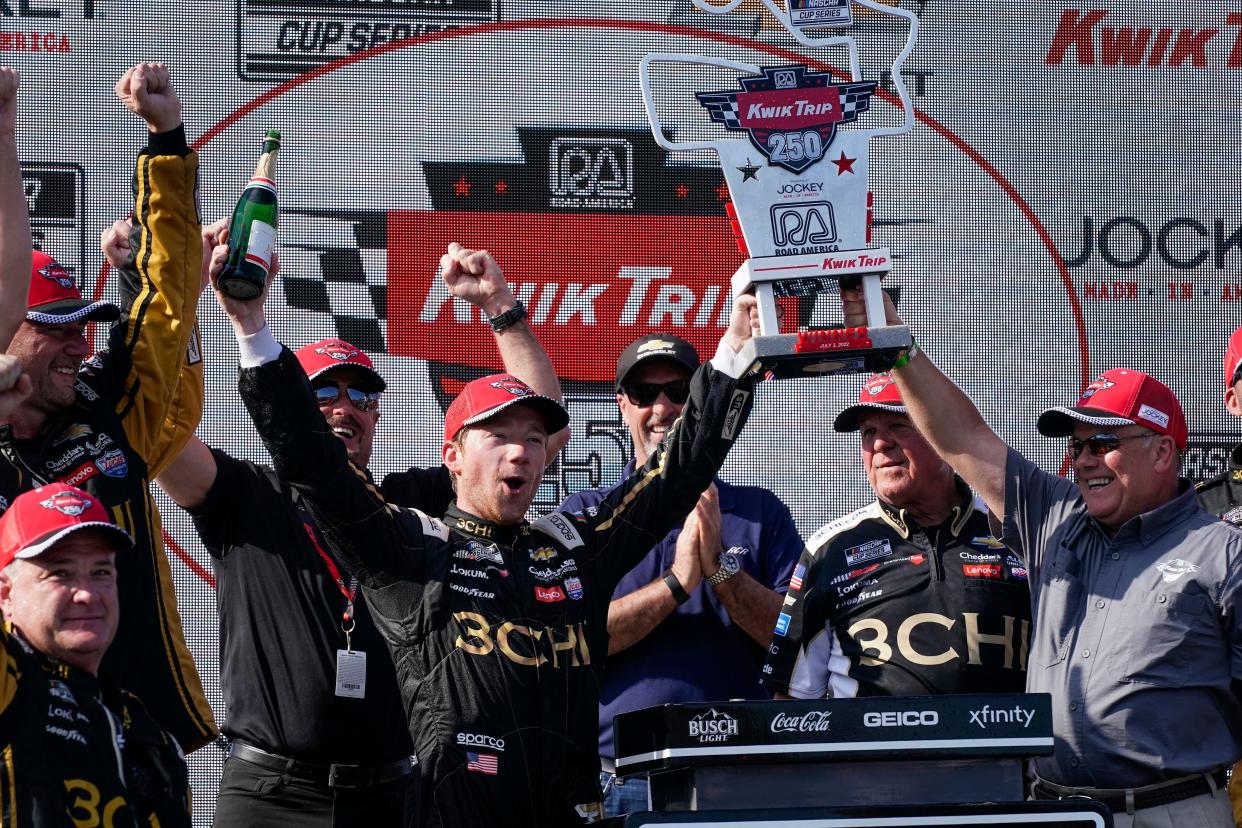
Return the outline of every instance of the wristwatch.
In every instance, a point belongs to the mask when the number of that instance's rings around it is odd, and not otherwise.
[[[527,317],[527,311],[521,300],[516,300],[513,306],[508,310],[494,317],[489,317],[489,323],[494,332],[498,333],[515,324],[522,319]]]
[[[731,550],[721,552],[717,559],[718,570],[712,575],[705,578],[707,583],[715,587],[737,574],[740,570],[740,561],[738,555]]]

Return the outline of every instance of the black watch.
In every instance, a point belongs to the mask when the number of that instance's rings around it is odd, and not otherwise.
[[[489,323],[493,331],[498,333],[508,328],[527,317],[527,311],[520,299],[515,301],[513,307],[506,311],[494,317],[489,317]]]
[[[690,599],[690,594],[686,592],[683,586],[670,567],[664,571],[662,578],[678,605],[682,605]]]

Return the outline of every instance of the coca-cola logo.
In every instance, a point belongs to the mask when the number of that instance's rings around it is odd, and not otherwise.
[[[791,715],[779,712],[772,720],[770,724],[770,732],[775,733],[782,733],[797,732],[801,733],[814,732],[826,732],[830,730],[830,721],[831,711],[809,711],[799,715]]]

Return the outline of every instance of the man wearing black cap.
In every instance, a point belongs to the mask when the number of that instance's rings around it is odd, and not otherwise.
[[[1025,563],[992,536],[987,511],[913,426],[892,376],[879,373],[864,385],[857,403],[841,411],[833,424],[837,433],[860,433],[860,456],[876,501],[825,526],[808,541],[777,623],[763,682],[777,694],[802,699],[882,695],[906,696],[949,693],[1020,692],[1024,689],[1031,613]]]
[[[0,606],[5,624],[0,633],[0,750],[0,825],[190,825],[190,796],[185,759],[174,738],[155,722],[138,699],[98,673],[118,626],[117,556],[133,555],[131,535],[114,524],[106,508],[91,494],[61,483],[52,483],[20,494],[0,519]],[[12,389],[15,375],[0,358],[0,397]]]
[[[231,741],[215,810],[214,824],[231,828],[279,824],[307,826],[398,826],[406,823],[406,797],[410,787],[412,747],[393,663],[357,582],[344,568],[295,489],[282,483],[272,468],[237,459],[194,438],[156,482],[190,514],[212,561],[220,621],[221,685],[229,715],[222,728]],[[371,459],[385,381],[367,355],[344,340],[331,337],[299,348],[295,358],[311,385],[321,415],[355,467],[365,471]],[[452,245],[441,260],[441,272],[453,296],[482,305],[489,296],[500,302],[513,297],[499,267],[489,254]],[[555,375],[539,343],[528,330],[497,332],[497,345],[504,362],[528,373],[559,396]],[[246,305],[236,305],[235,330],[245,349],[255,331],[263,328],[261,306],[251,328]],[[208,275],[220,272],[227,245],[214,249]],[[453,489],[446,476],[443,485],[450,501]]]
[[[20,492],[53,481],[62,481],[88,491],[115,514],[120,524],[135,538],[139,551],[118,561],[121,624],[102,671],[125,682],[188,752],[214,739],[216,728],[182,631],[157,511],[149,492],[149,481],[177,452],[197,426],[201,410],[201,383],[181,383],[181,372],[199,372],[195,323],[202,260],[196,196],[198,160],[187,145],[180,106],[165,65],[141,64],[127,71],[115,87],[120,100],[147,123],[149,147],[140,154],[134,179],[135,215],[131,255],[119,270],[120,306],[82,298],[73,275],[44,252],[34,253],[24,320],[6,350],[19,360],[33,391],[0,424],[0,511]],[[88,360],[87,322],[111,322],[106,350]]]
[[[300,491],[333,550],[359,582],[392,653],[420,768],[419,812],[424,825],[556,826],[581,824],[601,817],[597,751],[598,691],[606,658],[606,609],[616,583],[650,547],[693,508],[743,426],[751,405],[751,379],[741,378],[734,357],[749,335],[753,299],[737,303],[726,346],[693,377],[686,412],[645,464],[591,514],[552,513],[532,523],[525,522],[547,459],[548,436],[565,427],[569,419],[561,406],[510,375],[493,375],[470,382],[446,415],[442,458],[457,482],[457,501],[443,520],[387,504],[323,424],[301,368],[263,326],[243,345],[242,395],[282,480]],[[251,313],[230,304],[230,314]]]
[[[1066,439],[1074,481],[1044,471],[1008,446],[989,427],[968,397],[915,345],[892,369],[912,421],[935,449],[986,502],[1002,528],[1001,540],[1025,558],[1032,596],[1033,624],[1027,690],[1052,693],[1054,753],[1032,760],[1035,798],[1090,797],[1111,807],[1116,828],[1168,826],[1233,826],[1230,804],[1223,790],[1226,769],[1242,756],[1242,703],[1237,696],[1242,664],[1242,533],[1199,507],[1192,487],[1177,475],[1188,438],[1185,417],[1175,394],[1160,381],[1131,368],[1106,370],[1081,392],[1076,405],[1047,408],[1036,421],[1041,434]],[[865,325],[865,305],[859,288],[842,289],[845,324]],[[903,324],[886,296],[888,324]]]
[[[599,738],[606,811],[611,815],[647,809],[646,779],[616,780],[614,775],[613,716],[663,703],[769,698],[758,680],[780,604],[803,544],[788,509],[773,493],[760,487],[731,485],[717,478],[684,523],[666,534],[617,585],[608,609],[609,662],[600,691]],[[633,441],[634,458],[621,477],[644,465],[683,410],[700,356],[689,342],[673,335],[657,333],[640,337],[624,349],[617,362],[616,399]],[[615,488],[572,494],[560,508],[575,514],[596,508]]]

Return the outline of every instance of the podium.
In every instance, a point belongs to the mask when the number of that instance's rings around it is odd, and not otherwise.
[[[615,717],[616,772],[619,776],[648,775],[653,814],[631,815],[625,825],[692,824],[836,826],[905,825],[1040,825],[1111,828],[1111,814],[1102,804],[1089,801],[1025,802],[1024,759],[1052,753],[1051,698],[1045,694],[991,694],[780,701],[743,701],[712,704],[667,704]]]

